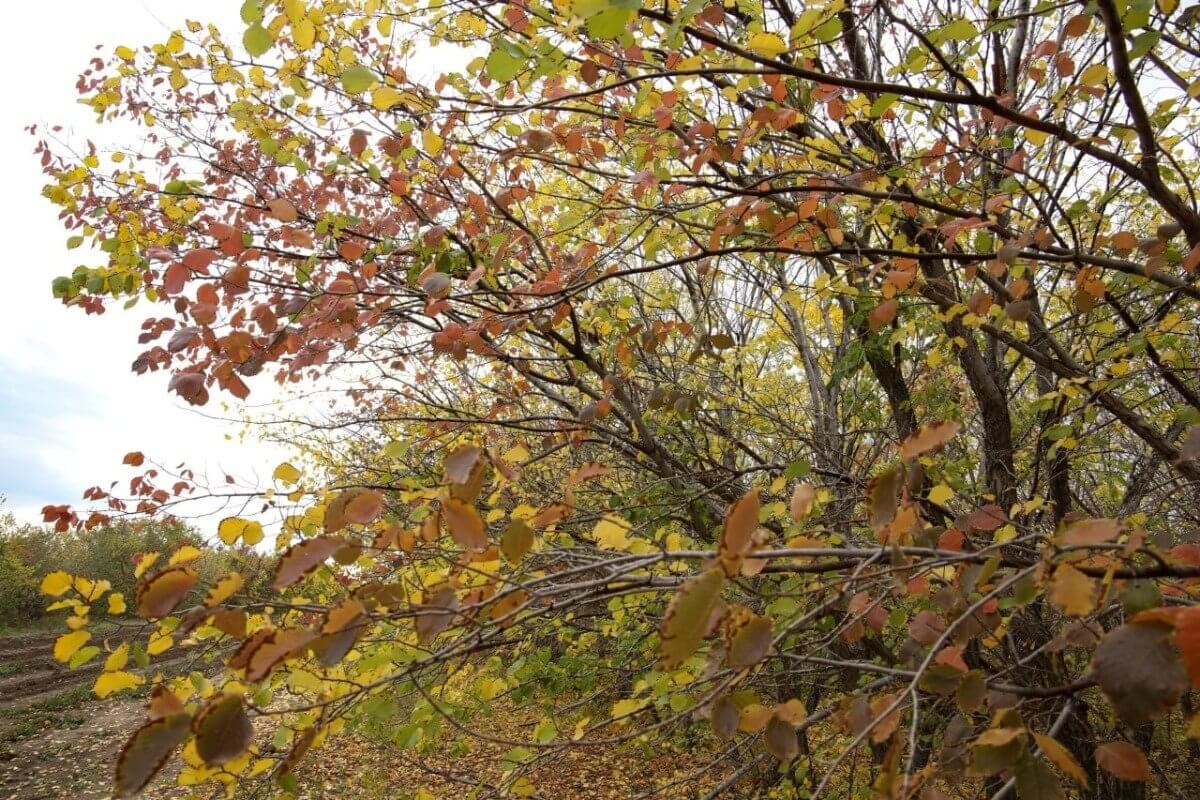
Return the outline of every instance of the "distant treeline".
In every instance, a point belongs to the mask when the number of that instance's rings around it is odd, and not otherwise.
[[[59,533],[39,525],[18,524],[10,513],[0,516],[0,625],[15,627],[35,623],[46,614],[47,598],[39,593],[40,578],[48,572],[63,570],[70,574],[110,580],[114,592],[121,592],[131,601],[135,593],[134,567],[143,553],[159,552],[164,566],[169,555],[184,544],[200,545],[203,539],[197,531],[181,521],[149,520],[122,521],[91,531]],[[253,551],[203,548],[203,554],[195,565],[200,573],[199,587],[206,587],[214,580],[234,569],[247,578],[247,593],[254,596],[268,584],[270,561]]]

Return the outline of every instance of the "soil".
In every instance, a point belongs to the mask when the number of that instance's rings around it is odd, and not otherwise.
[[[111,796],[113,762],[124,740],[146,718],[144,693],[97,700],[91,692],[101,659],[73,672],[51,658],[54,635],[0,637],[0,800],[101,800]],[[504,747],[480,741],[452,752],[448,737],[443,748],[421,754],[362,736],[344,735],[307,755],[297,772],[301,800],[457,799],[469,796],[476,778],[493,787],[499,782]],[[587,800],[622,800],[658,790],[654,797],[675,800],[700,796],[716,782],[709,776],[697,776],[689,766],[704,754],[648,752],[632,747],[572,750],[535,765],[529,775],[535,797]],[[199,787],[196,795],[175,785],[180,760],[174,758],[140,797],[152,799],[210,797],[209,787]],[[514,712],[494,721],[484,733],[503,736],[537,722]],[[183,650],[170,659],[155,661],[153,668],[187,671],[197,667],[194,653]]]

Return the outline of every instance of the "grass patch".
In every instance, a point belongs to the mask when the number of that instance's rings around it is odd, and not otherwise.
[[[90,700],[92,695],[90,682],[66,690],[22,709],[11,709],[0,712],[0,721],[7,724],[0,725],[0,742],[14,742],[34,737],[49,729],[67,729],[79,727],[86,721],[86,716],[76,713],[71,713]]]

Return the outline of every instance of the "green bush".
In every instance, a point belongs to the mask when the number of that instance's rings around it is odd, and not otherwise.
[[[135,593],[134,568],[141,554],[153,552],[162,554],[156,566],[166,564],[168,556],[183,544],[201,545],[202,539],[196,530],[179,521],[146,520],[120,521],[94,530],[58,533],[42,526],[17,524],[11,515],[0,516],[0,625],[20,625],[35,622],[43,615],[47,599],[40,595],[39,586],[42,575],[58,570],[74,575],[111,581],[112,591],[124,594],[131,606]],[[204,554],[193,564],[201,576],[193,596],[186,599],[185,604],[198,603],[211,583],[231,571],[239,571],[247,581],[243,593],[252,596],[262,595],[269,580],[269,562],[253,551],[202,548]]]

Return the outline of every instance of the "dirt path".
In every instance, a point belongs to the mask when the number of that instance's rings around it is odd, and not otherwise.
[[[110,797],[113,762],[124,740],[145,718],[145,698],[126,695],[97,701],[91,691],[100,660],[74,672],[54,662],[49,653],[55,637],[35,636],[0,641],[0,800],[99,800]],[[306,757],[297,772],[301,800],[377,800],[418,797],[446,800],[467,796],[476,778],[491,786],[500,782],[505,746],[474,742],[456,747],[448,736],[432,749],[421,753],[360,736],[340,736]],[[713,780],[692,777],[690,766],[704,756],[700,753],[649,751],[628,747],[559,753],[529,771],[530,787],[538,796],[579,800],[620,800],[657,789],[665,800],[692,798]],[[484,723],[484,732],[501,736],[526,736],[538,720],[531,710],[505,712]],[[160,800],[190,796],[174,785],[179,763],[175,758],[141,797]],[[152,664],[153,671],[174,664],[177,669],[190,670],[196,652],[181,651],[173,658]]]

